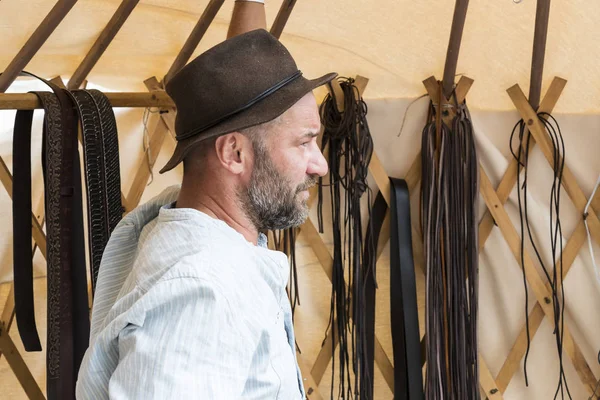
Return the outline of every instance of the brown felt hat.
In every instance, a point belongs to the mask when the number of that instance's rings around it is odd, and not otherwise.
[[[166,91],[176,105],[177,113],[175,125],[177,144],[173,155],[160,172],[165,172],[175,167],[195,145],[204,140],[271,121],[283,113],[308,93],[335,78],[337,73],[330,73],[317,79],[309,80],[303,77],[290,53],[277,39],[265,30],[259,29],[229,39],[211,48],[199,56],[183,68],[166,84]]]

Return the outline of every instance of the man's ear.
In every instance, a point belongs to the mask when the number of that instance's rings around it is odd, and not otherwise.
[[[240,174],[249,168],[252,162],[252,148],[250,140],[244,135],[238,132],[234,132],[218,137],[215,144],[216,154],[219,161],[222,166],[234,174]]]

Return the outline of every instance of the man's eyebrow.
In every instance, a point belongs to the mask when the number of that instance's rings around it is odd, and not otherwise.
[[[307,131],[301,136],[304,137],[311,137],[309,138],[317,137],[319,135],[320,131],[312,130],[308,131]]]

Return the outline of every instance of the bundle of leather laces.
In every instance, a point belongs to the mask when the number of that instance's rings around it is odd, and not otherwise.
[[[542,258],[530,227],[527,203],[528,183],[528,168],[531,138],[531,133],[526,128],[526,123],[522,119],[516,124],[511,135],[511,151],[518,164],[518,172],[517,177],[521,238],[521,265],[524,265],[525,229],[527,230],[528,239],[551,287],[554,322],[554,332],[559,361],[559,375],[557,387],[554,398],[556,399],[559,393],[564,400],[565,392],[570,400],[571,398],[563,366],[563,350],[564,310],[565,306],[564,289],[562,283],[563,269],[562,250],[563,246],[560,216],[560,189],[563,177],[565,148],[561,131],[556,119],[547,113],[539,113],[538,117],[552,143],[553,161],[553,180],[550,195],[550,234],[552,262],[556,262],[556,266],[550,272]],[[525,269],[522,268],[525,291],[525,309],[527,333],[527,349],[524,360],[524,372],[526,385],[528,385],[527,368],[527,360],[530,347],[530,334],[529,330],[527,281]],[[517,150],[513,150],[513,136],[518,129],[519,135],[519,144]]]
[[[351,78],[339,78],[344,97],[344,111],[340,112],[337,108],[335,98],[329,93],[319,108],[324,129],[322,147],[328,146],[329,184],[331,199],[332,229],[334,245],[332,281],[332,292],[328,333],[339,337],[339,347],[336,361],[335,346],[332,350],[332,382],[335,382],[336,367],[339,374],[339,397],[344,399],[357,398],[366,398],[359,390],[361,381],[371,381],[368,371],[365,351],[364,292],[363,288],[366,274],[375,272],[363,259],[364,241],[361,210],[361,198],[367,192],[367,202],[371,205],[371,194],[367,182],[368,167],[373,150],[373,143],[366,118],[367,108]],[[322,192],[325,186],[320,178],[318,199],[319,229],[323,233],[323,199]],[[334,383],[332,385],[330,398],[334,398]]]
[[[478,163],[471,120],[465,103],[449,106],[436,107],[431,102],[428,120],[422,134],[422,163],[421,218],[426,269],[426,307],[427,363],[425,390],[427,399],[479,399],[477,343],[478,267],[478,244],[476,215],[478,194]],[[450,127],[442,121],[441,113],[447,113],[447,107],[456,107],[456,114]]]

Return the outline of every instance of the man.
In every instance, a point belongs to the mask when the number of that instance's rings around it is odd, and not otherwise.
[[[181,188],[170,188],[126,216],[113,233],[103,256],[93,308],[91,341],[79,374],[77,393],[78,399],[182,399],[195,398],[218,399],[303,399],[305,395],[295,353],[295,345],[290,306],[285,290],[289,267],[285,254],[266,249],[266,237],[260,231],[282,229],[301,224],[308,216],[308,188],[327,172],[327,166],[316,142],[321,123],[312,90],[334,78],[333,73],[312,81],[304,78],[286,48],[265,30],[256,30],[233,37],[208,50],[185,67],[165,85],[177,108],[176,130],[178,142],[173,156],[161,172],[171,169],[183,160],[184,172]]]

